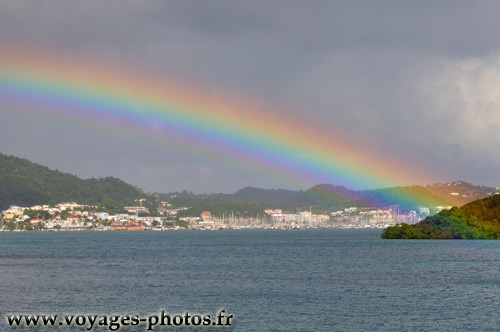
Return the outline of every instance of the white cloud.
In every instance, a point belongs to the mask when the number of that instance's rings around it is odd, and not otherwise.
[[[500,166],[500,154],[494,152],[500,142],[500,53],[491,56],[454,60],[442,59],[436,63],[439,65],[424,75],[420,83],[422,91],[422,97],[429,100],[429,108],[421,110],[427,121],[434,129],[433,135],[438,138],[442,143],[450,145],[457,144],[470,159],[480,158]]]

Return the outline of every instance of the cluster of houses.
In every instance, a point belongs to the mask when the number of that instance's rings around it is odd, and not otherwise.
[[[290,229],[313,228],[382,228],[404,222],[410,224],[417,222],[429,215],[429,208],[424,207],[420,208],[419,212],[413,211],[403,214],[394,209],[383,209],[375,210],[359,209],[356,207],[351,207],[340,211],[336,211],[329,214],[315,214],[310,211],[305,211],[294,213],[289,213],[285,212],[281,209],[265,209],[263,214],[248,218],[231,215],[214,216],[208,211],[203,211],[199,217],[192,217],[180,218],[187,222],[191,228],[203,229],[246,228],[269,228]]]
[[[398,208],[389,208],[373,210],[363,209],[359,209],[356,207],[352,207],[331,213],[331,222],[341,228],[365,228],[369,227],[378,228],[383,228],[400,223],[414,224],[430,215],[430,209],[427,207],[420,207],[418,211],[413,210],[406,213],[400,213]]]
[[[157,217],[148,215],[149,210],[141,205],[124,207],[125,213],[110,215],[104,212],[100,212],[93,206],[85,206],[73,202],[57,204],[53,207],[46,205],[37,205],[29,207],[12,206],[1,212],[2,221],[1,230],[27,230],[31,229],[48,230],[140,230],[148,229],[161,230],[168,228],[184,228],[208,230],[216,230],[228,228],[271,228],[292,229],[325,227],[330,228],[364,228],[369,227],[380,228],[403,222],[410,224],[415,223],[429,215],[429,208],[423,207],[418,211],[411,211],[406,214],[399,214],[398,210],[390,209],[369,210],[352,207],[326,214],[314,214],[310,211],[287,213],[279,209],[267,209],[255,217],[235,216],[231,214],[219,216],[215,216],[209,211],[203,211],[199,217],[179,217],[180,211],[191,209],[187,207],[173,209],[168,202],[161,202],[161,206]],[[448,207],[438,207],[443,209]]]
[[[271,217],[270,223],[276,227],[283,228],[296,228],[294,229],[303,228],[324,227],[328,226],[330,220],[330,216],[323,214],[313,214],[312,212],[308,211],[299,212],[294,214],[287,213],[283,213],[281,209],[267,209],[263,211]]]
[[[65,230],[112,229],[116,225],[125,225],[138,224],[149,225],[154,222],[152,217],[145,217],[140,222],[137,218],[137,214],[123,214],[109,215],[108,213],[96,211],[96,206],[91,206],[81,205],[72,201],[71,203],[62,203],[52,207],[48,205],[37,205],[28,207],[12,206],[1,212],[3,223],[2,230],[21,230],[25,229],[52,230]]]
[[[285,213],[280,209],[270,209],[263,211],[271,217],[271,224],[277,227],[286,228],[313,228],[317,227],[332,228],[383,228],[400,223],[405,223],[412,224],[417,222],[430,215],[429,207],[422,207],[417,211],[411,211],[407,213],[401,213],[396,209],[392,208],[372,210],[354,207],[350,207],[343,210],[334,211],[329,214],[314,214],[310,212],[299,212],[295,214],[289,214]]]
[[[212,218],[210,211],[204,211],[200,217],[188,217],[173,219],[182,211],[190,209],[190,207],[182,207],[174,209],[166,202],[161,202],[161,207],[158,212],[159,216],[148,216],[149,210],[142,206],[126,206],[123,210],[128,212],[113,215],[103,212],[96,211],[96,207],[83,205],[71,201],[71,203],[62,203],[52,207],[48,205],[39,205],[24,207],[14,205],[1,212],[1,221],[0,230],[12,230],[16,231],[25,230],[122,230],[143,230],[147,229],[160,230],[167,228],[177,229],[182,228],[205,229],[217,229],[225,227],[217,218]]]

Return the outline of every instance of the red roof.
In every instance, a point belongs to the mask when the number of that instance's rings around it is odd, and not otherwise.
[[[201,215],[211,215],[210,211],[203,211]]]

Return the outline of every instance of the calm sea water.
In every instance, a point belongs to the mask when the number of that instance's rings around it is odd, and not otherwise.
[[[10,328],[6,325],[5,313],[94,314],[154,314],[163,309],[171,313],[203,313],[214,314],[221,308],[235,316],[232,331],[500,331],[500,241],[405,241],[380,239],[380,230],[304,230],[290,231],[268,230],[225,230],[221,231],[113,232],[44,232],[0,233],[0,331],[68,331],[67,327]],[[143,326],[119,331],[145,331],[147,327]],[[86,328],[73,327],[75,332]],[[198,330],[194,328],[183,328],[188,331]]]

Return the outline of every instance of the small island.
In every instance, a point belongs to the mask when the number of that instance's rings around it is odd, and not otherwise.
[[[487,198],[474,201],[459,208],[455,207],[449,210],[444,210],[433,216],[428,217],[416,224],[411,225],[405,224],[400,224],[386,228],[380,237],[387,239],[500,239],[500,195],[495,195]]]

